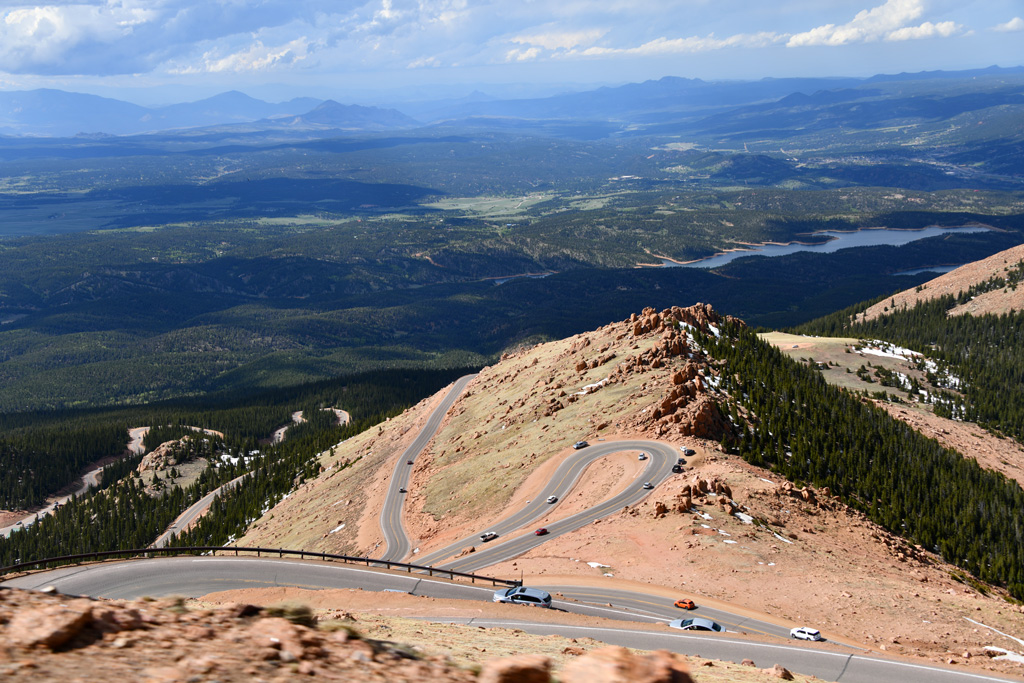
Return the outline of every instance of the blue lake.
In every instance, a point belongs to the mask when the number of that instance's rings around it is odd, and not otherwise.
[[[831,253],[841,249],[883,245],[898,246],[919,240],[951,233],[965,234],[988,231],[989,228],[979,226],[945,227],[934,226],[918,230],[897,230],[885,228],[870,228],[852,232],[824,231],[813,233],[813,238],[831,238],[826,243],[811,245],[795,243],[781,244],[766,244],[720,254],[704,259],[684,264],[662,259],[662,264],[667,267],[687,267],[712,268],[724,265],[736,259],[751,256],[775,257],[801,252]]]

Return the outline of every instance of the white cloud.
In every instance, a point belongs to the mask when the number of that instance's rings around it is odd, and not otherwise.
[[[517,36],[510,39],[514,43],[535,46],[552,51],[573,49],[585,45],[591,45],[605,35],[608,31],[600,29],[591,29],[586,31],[554,32]]]
[[[199,65],[173,68],[168,72],[180,74],[211,73],[235,73],[272,70],[277,67],[293,65],[307,57],[309,45],[304,39],[297,39],[281,46],[267,47],[261,41],[257,41],[244,50],[223,56],[218,56],[211,52],[204,54]]]
[[[85,44],[112,42],[131,35],[135,27],[152,19],[157,15],[150,10],[112,5],[103,6],[67,5],[63,6],[36,6],[11,9],[0,14],[0,68],[11,72],[59,61],[65,53]]]
[[[1024,31],[1024,20],[1020,17],[1015,17],[1010,20],[1002,24],[995,26],[994,30],[1001,32],[1011,32]]]
[[[713,35],[671,39],[662,37],[647,42],[636,47],[624,48],[592,47],[579,53],[585,56],[634,55],[645,56],[707,52],[732,47],[764,47],[787,40],[788,35],[766,32],[754,34],[738,34],[724,38],[718,38]]]
[[[787,47],[818,46],[834,46],[883,40],[894,41],[932,37],[947,37],[962,31],[962,26],[950,21],[935,24],[927,21],[915,26],[909,24],[923,16],[925,9],[923,0],[886,0],[885,4],[858,12],[850,22],[841,25],[827,24],[790,36]]]
[[[516,49],[509,50],[506,54],[505,62],[522,62],[535,60],[541,53],[541,49],[538,47],[532,47],[524,50]]]
[[[936,37],[949,37],[959,32],[962,27],[951,21],[937,23],[925,22],[919,26],[905,27],[890,32],[885,36],[885,40],[890,41],[898,41]]]

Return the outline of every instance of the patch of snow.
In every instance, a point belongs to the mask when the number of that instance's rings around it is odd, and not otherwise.
[[[985,646],[984,649],[990,651],[1001,652],[1004,654],[991,658],[996,661],[1011,661],[1020,664],[1024,664],[1024,655],[1019,654],[1006,649],[993,646]]]
[[[343,529],[346,525],[343,523],[338,526],[330,531],[329,534],[333,534]]]
[[[701,528],[702,527],[706,529],[711,529],[711,527],[705,524],[701,524]]]
[[[713,520],[713,517],[707,513],[701,512],[700,514],[704,519],[709,520]]]
[[[727,544],[736,544],[737,542],[738,541],[727,539],[723,541],[723,542]]]
[[[576,392],[575,396],[576,395],[585,395],[591,393],[604,386],[609,382],[609,378],[607,377],[596,383],[584,386],[580,391]]]
[[[748,525],[753,523],[753,517],[745,513],[736,511],[734,514],[734,516],[741,520],[744,524],[748,524]]]
[[[778,539],[789,544],[793,544],[793,541],[790,540],[773,531],[773,535]]]
[[[614,574],[610,573],[604,573],[603,576],[608,577],[614,577]]]
[[[721,535],[727,536],[731,536],[731,534],[719,529],[718,532]]]
[[[712,334],[717,338],[721,337],[721,335],[720,331],[717,326],[709,324],[708,327]]]
[[[771,484],[772,484],[776,483],[772,481],[764,478],[760,478],[761,481]]]
[[[596,562],[587,562],[588,565],[593,568],[607,568],[611,566],[603,564]]]

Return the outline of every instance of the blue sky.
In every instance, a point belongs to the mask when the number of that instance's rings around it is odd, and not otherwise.
[[[195,99],[233,88],[273,101],[304,94],[350,101],[406,90],[416,96],[457,93],[478,87],[498,94],[555,91],[571,85],[612,84],[671,76],[728,79],[797,76],[839,76],[1024,64],[1024,0],[385,0],[362,2],[315,0],[88,0],[36,5],[0,2],[0,89],[55,88],[112,95],[140,101]]]

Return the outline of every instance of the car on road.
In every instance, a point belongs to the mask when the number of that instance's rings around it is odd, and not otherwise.
[[[646,490],[649,490],[654,488],[653,484],[650,482],[644,482],[642,488]]]
[[[407,493],[407,489],[403,487],[399,489],[399,493]]]
[[[638,460],[641,461],[647,460],[648,457],[646,453],[641,452],[638,457]]]
[[[791,629],[790,634],[791,638],[812,641],[819,641],[824,640],[818,630],[808,627],[799,627]]]
[[[480,534],[481,541],[486,542],[490,541],[498,537],[498,533],[491,531]]]
[[[534,532],[536,536],[541,536],[546,535],[549,533],[547,529],[542,527],[538,529]]]
[[[671,621],[668,625],[673,628],[684,630],[695,631],[726,632],[720,624],[709,619],[701,618],[688,618],[686,619],[679,619]]]
[[[549,608],[551,607],[551,595],[545,591],[537,589],[519,586],[506,589],[500,589],[496,591],[493,596],[494,602],[535,606]]]
[[[547,503],[550,504],[556,503],[558,499],[557,496],[551,495],[546,500]]]
[[[696,609],[695,603],[690,599],[680,599],[675,601],[674,605],[675,607],[690,610]]]
[[[575,443],[574,443],[572,447],[577,450],[588,447],[589,443],[585,441],[579,441]]]
[[[413,465],[413,460],[409,459],[411,460],[407,460],[407,465]]]

